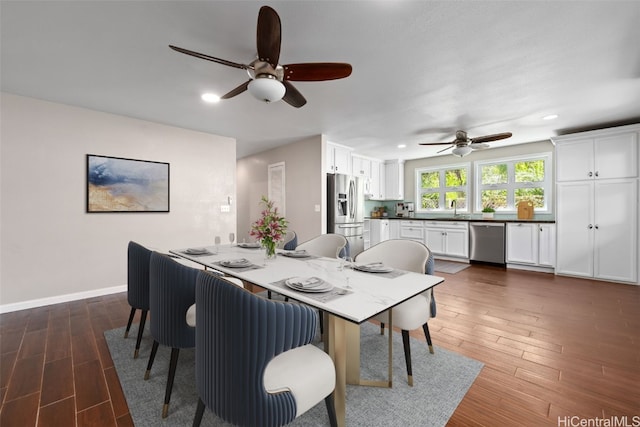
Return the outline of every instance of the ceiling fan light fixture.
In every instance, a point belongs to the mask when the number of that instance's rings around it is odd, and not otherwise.
[[[467,146],[458,146],[453,149],[452,152],[453,155],[459,157],[463,157],[471,153],[472,149],[471,147]]]
[[[286,90],[282,82],[276,79],[274,76],[265,74],[266,75],[259,75],[249,83],[248,90],[256,99],[268,103],[277,102],[284,97]]]

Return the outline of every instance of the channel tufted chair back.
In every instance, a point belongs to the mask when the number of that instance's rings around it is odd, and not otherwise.
[[[196,291],[196,378],[199,401],[193,425],[199,426],[206,404],[218,417],[237,426],[279,426],[287,424],[324,399],[334,426],[335,416],[331,394],[335,386],[335,367],[327,354],[310,344],[315,334],[317,319],[315,311],[304,305],[264,299],[206,271],[200,271]]]
[[[137,243],[130,240],[128,245],[127,256],[127,298],[131,309],[124,337],[128,337],[132,322],[137,309],[141,310],[141,315],[134,354],[134,358],[138,357],[142,337],[149,308],[149,265],[152,251]]]

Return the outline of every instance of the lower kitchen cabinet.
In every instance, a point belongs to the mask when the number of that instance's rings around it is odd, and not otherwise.
[[[553,268],[555,265],[555,241],[556,236],[554,224],[540,223],[509,223],[507,226],[507,236],[506,243],[507,247],[506,256],[506,260],[507,264],[512,264],[536,267],[542,267]]]
[[[429,249],[436,255],[441,255],[453,257],[465,258],[469,258],[469,231],[468,222],[432,221],[425,221],[424,226],[424,242]]]

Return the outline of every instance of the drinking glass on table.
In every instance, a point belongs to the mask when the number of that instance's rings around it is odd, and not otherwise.
[[[229,233],[228,239],[229,237],[230,246],[233,246],[233,243],[235,239],[235,235],[232,231],[232,233]]]
[[[219,246],[221,242],[221,240],[220,236],[215,236],[214,243],[215,241],[215,253],[217,254],[219,251]]]
[[[354,272],[353,268],[355,264],[354,259],[347,255],[340,257],[340,263],[338,269],[344,273],[346,284],[344,288],[351,289],[350,282],[352,275]]]

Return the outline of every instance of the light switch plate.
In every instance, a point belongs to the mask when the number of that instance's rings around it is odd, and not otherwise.
[[[318,204],[317,203],[314,207],[315,212],[320,212],[320,205]]]

